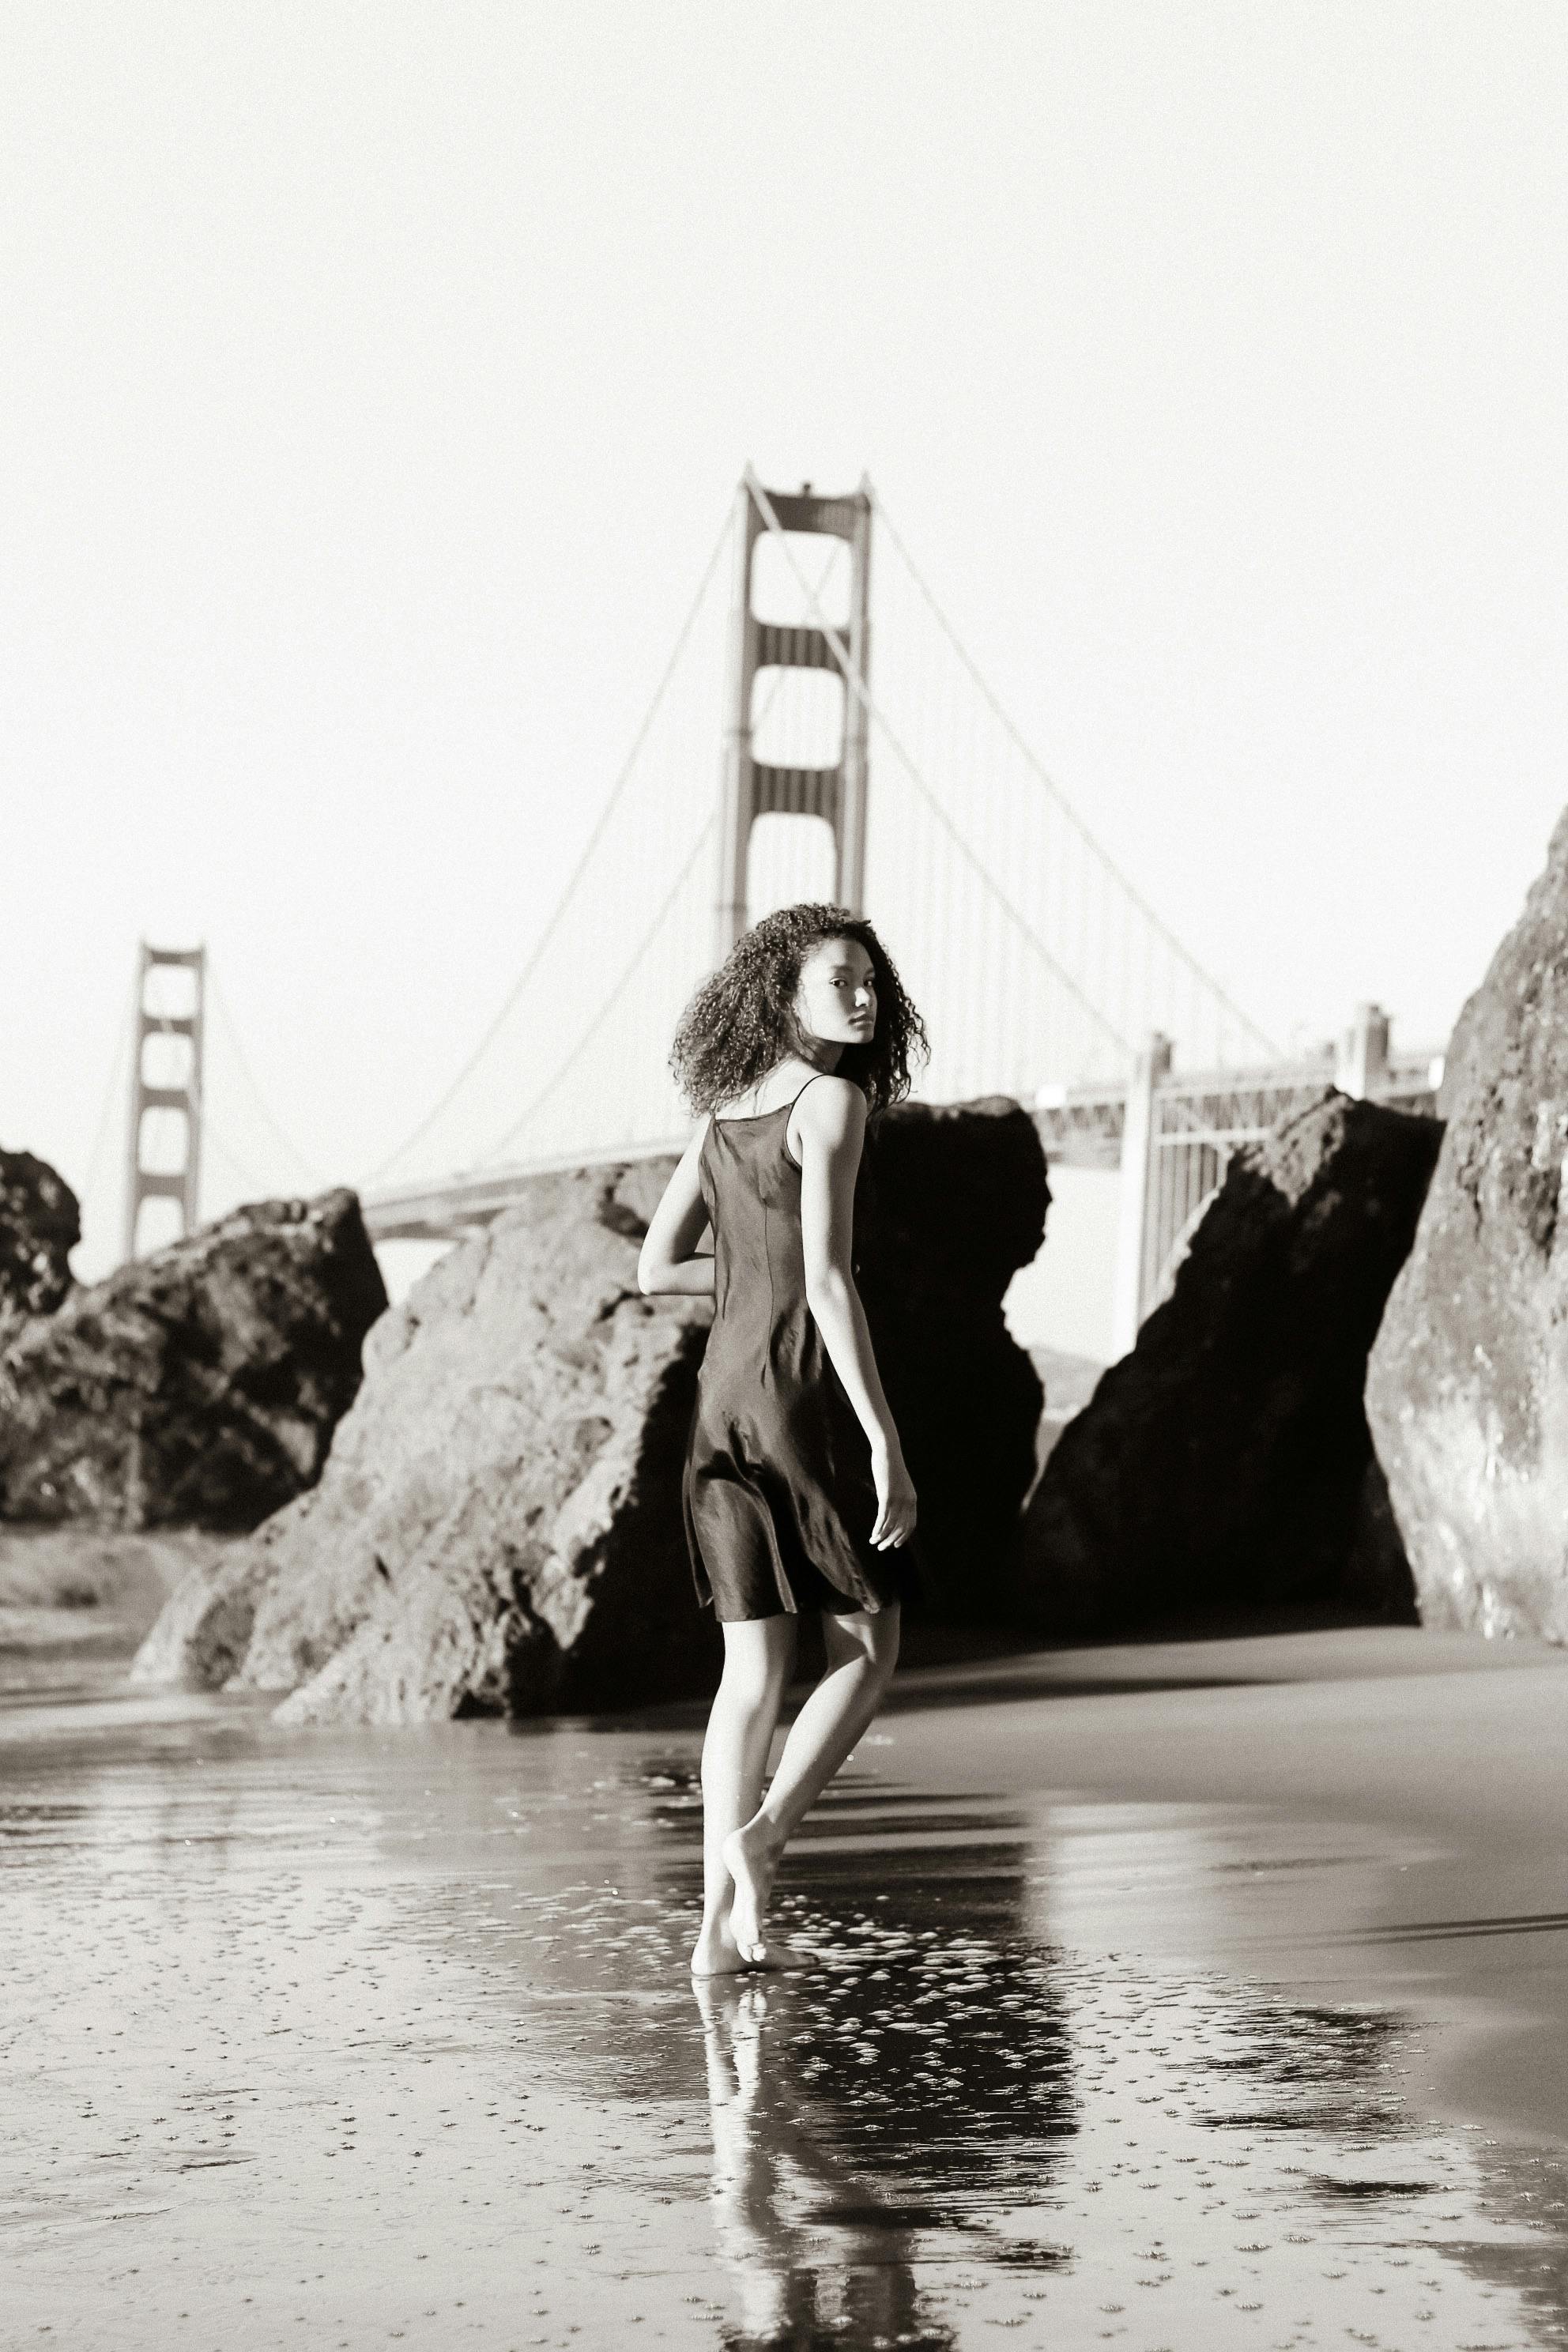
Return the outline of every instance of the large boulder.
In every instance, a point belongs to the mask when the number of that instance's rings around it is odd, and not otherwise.
[[[943,1619],[989,1619],[1005,1608],[1022,1506],[1037,1472],[1036,1446],[1045,1392],[1034,1362],[1007,1329],[1002,1303],[1015,1273],[1033,1260],[1042,1243],[1049,1198],[1045,1158],[1035,1122],[1009,1097],[994,1097],[952,1107],[899,1106],[879,1120],[869,1158],[869,1209],[862,1279],[880,1367],[919,1498],[919,1545],[926,1574],[922,1607]]]
[[[715,1673],[720,1639],[693,1591],[679,1500],[680,1476],[711,1302],[641,1297],[635,1283],[638,1245],[673,1162],[657,1160],[540,1176],[485,1234],[450,1251],[371,1336],[363,1393],[340,1427],[321,1485],[174,1597],[143,1649],[138,1673],[279,1693],[285,1719],[395,1722],[481,1711],[518,1715],[637,1703],[703,1687]],[[1012,1270],[1038,1245],[1045,1202],[1043,1160],[1032,1124],[1011,1105],[959,1112],[900,1111],[884,1123],[868,1164],[861,1256],[882,1354],[940,1559],[1010,1536],[1031,1474],[1039,1382],[1002,1327],[1000,1297]]]
[[[75,1193],[53,1168],[30,1153],[0,1150],[0,1333],[7,1330],[21,1318],[51,1314],[73,1286],[68,1257],[80,1237],[79,1208]]]
[[[1378,1455],[1413,1569],[1424,1622],[1568,1642],[1568,813],[1553,834],[1546,866],[1459,1020],[1447,1058],[1439,1105],[1447,1131],[1410,1259],[1394,1287],[1371,1361],[1366,1399]]]
[[[289,1694],[288,1717],[383,1722],[617,1703],[689,1686],[705,1673],[717,1637],[695,1603],[679,1499],[681,1465],[710,1301],[643,1298],[635,1275],[640,1238],[674,1162],[666,1160],[549,1174],[530,1182],[520,1205],[441,1259],[371,1336],[363,1391],[340,1428],[323,1479],[212,1574],[194,1576],[172,1601],[139,1659],[138,1673]]]
[[[1439,1124],[1330,1091],[1260,1142],[1239,1150],[1190,1242],[1168,1297],[1145,1321],[1134,1349],[1102,1377],[1090,1403],[1062,1430],[1026,1513],[1016,1606],[1025,1622],[1053,1635],[1087,1636],[1194,1622],[1297,1601],[1366,1599],[1388,1613],[1410,1614],[1408,1577],[1389,1559],[1362,1397],[1367,1358],[1392,1284],[1409,1249],[1441,1138]]]
[[[317,1479],[336,1423],[358,1390],[364,1335],[385,1307],[385,1291],[353,1193],[339,1190],[310,1202],[275,1201],[243,1208],[144,1260],[128,1264],[101,1283],[74,1290],[56,1311],[11,1329],[0,1346],[0,1518],[21,1521],[89,1520],[101,1527],[248,1530]]]

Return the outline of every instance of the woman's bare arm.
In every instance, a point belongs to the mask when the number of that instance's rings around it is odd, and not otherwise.
[[[828,1076],[804,1088],[789,1125],[797,1133],[802,1173],[802,1235],[807,1303],[833,1364],[869,1442],[879,1507],[871,1539],[880,1549],[903,1543],[915,1523],[915,1496],[878,1369],[867,1319],[852,1272],[853,1202],[866,1127],[866,1102],[858,1087],[848,1080]]]
[[[650,1222],[639,1255],[637,1274],[639,1290],[646,1295],[668,1293],[711,1297],[714,1289],[714,1262],[710,1254],[698,1254],[698,1245],[710,1222],[699,1182],[698,1165],[707,1125],[706,1119],[683,1153]]]

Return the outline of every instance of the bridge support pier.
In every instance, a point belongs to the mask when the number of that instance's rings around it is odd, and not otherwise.
[[[850,618],[837,636],[855,672],[866,677],[869,653],[869,569],[872,499],[866,483],[853,495],[836,497],[765,491],[749,469],[738,493],[727,721],[720,816],[719,878],[714,940],[714,964],[721,962],[748,925],[748,860],[752,828],[759,815],[774,813],[816,816],[829,823],[836,847],[836,900],[857,914],[864,911],[868,768],[868,719],[864,703],[846,687],[843,738],[839,760],[828,766],[783,768],[756,761],[752,748],[752,707],[758,673],[769,667],[825,670],[842,678],[843,669],[827,633],[816,625],[781,625],[760,619],[753,607],[754,553],[760,539],[770,527],[762,500],[784,532],[828,534],[845,540],[851,551]]]
[[[1337,1057],[1336,1084],[1347,1094],[1360,1098],[1381,1091],[1388,1085],[1391,1018],[1377,1003],[1369,1002],[1357,1004],[1352,1026],[1341,1041]]]
[[[1118,1360],[1134,1346],[1142,1321],[1153,1150],[1155,1088],[1172,1069],[1172,1040],[1156,1031],[1138,1055],[1127,1096],[1122,1127],[1117,1251],[1113,1296],[1111,1339],[1112,1360]]]
[[[134,998],[134,1055],[130,1098],[123,1256],[128,1261],[137,1256],[142,1205],[150,1199],[169,1198],[179,1203],[183,1234],[190,1234],[197,1225],[203,1107],[203,1033],[205,1001],[205,947],[177,951],[141,944]],[[154,1170],[146,1163],[146,1113],[161,1109],[179,1115],[182,1125],[181,1165],[173,1170]],[[188,970],[194,977],[186,1012],[163,1013],[155,1006],[156,974],[171,970]],[[149,1077],[148,1047],[154,1041],[185,1041],[184,1053],[163,1048],[169,1066]]]

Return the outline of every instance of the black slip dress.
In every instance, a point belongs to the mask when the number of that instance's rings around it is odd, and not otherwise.
[[[768,1113],[709,1121],[699,1160],[700,1182],[715,1239],[715,1316],[701,1369],[682,1483],[686,1531],[697,1592],[721,1621],[734,1622],[814,1610],[875,1612],[901,1596],[904,1580],[899,1550],[875,1550],[869,1540],[878,1508],[868,1440],[834,1367],[806,1300],[801,1226],[801,1171],[786,1146],[789,1116],[799,1095]],[[855,1218],[858,1241],[863,1195],[858,1181]]]

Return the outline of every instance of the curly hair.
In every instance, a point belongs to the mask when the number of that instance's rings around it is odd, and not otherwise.
[[[874,1115],[910,1093],[911,1063],[929,1052],[925,1027],[871,923],[838,906],[805,901],[777,910],[754,925],[736,942],[723,964],[699,987],[680,1019],[670,1053],[670,1066],[687,1102],[699,1113],[708,1113],[749,1089],[786,1055],[806,1049],[794,1008],[802,966],[810,950],[824,940],[850,939],[865,948],[872,964],[878,996],[876,1030],[868,1043],[846,1045],[836,1070],[860,1087]]]

